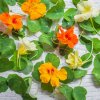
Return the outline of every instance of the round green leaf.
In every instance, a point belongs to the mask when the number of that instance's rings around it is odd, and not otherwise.
[[[8,5],[13,6],[16,4],[16,0],[5,0],[5,1]]]
[[[96,23],[100,25],[100,15],[98,16],[93,18]]]
[[[74,88],[73,91],[73,96],[74,100],[80,100],[81,97],[81,100],[86,100],[86,96],[87,92],[86,89],[80,86],[78,86]]]
[[[39,62],[34,65],[34,70],[32,74],[33,78],[37,81],[40,81],[40,74],[38,70],[38,68],[39,68],[42,63],[43,65],[43,61]]]
[[[82,70],[78,69],[74,71],[74,75],[75,79],[78,79],[84,77],[87,73],[87,71],[86,70]]]

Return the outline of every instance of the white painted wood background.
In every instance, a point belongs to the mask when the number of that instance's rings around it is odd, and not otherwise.
[[[83,86],[87,89],[88,93],[87,94],[87,99],[85,100],[100,100],[100,87],[99,85],[95,85],[92,78],[91,72],[93,68],[93,65],[91,65],[88,69],[88,73],[82,80],[81,86]],[[37,83],[33,82],[30,93],[31,95],[35,95],[36,93],[36,97],[39,99],[37,100],[56,100],[52,95],[41,90],[39,83],[37,86]],[[16,95],[12,90],[11,92],[9,88],[7,91],[8,92],[1,93],[0,96],[0,100],[22,100],[21,95],[20,97],[17,93]],[[79,51],[80,55],[82,55],[87,52],[87,51],[84,46],[83,47],[80,43],[74,48]],[[65,0],[66,4],[66,9],[71,8],[69,7],[74,7],[71,2],[73,0]],[[13,7],[10,7],[10,8],[13,12],[20,13],[18,12],[22,13],[19,7],[17,6]],[[100,7],[100,0],[91,0],[89,1],[93,1],[96,8]],[[10,74],[14,73],[16,72],[10,71],[4,73],[0,73],[0,76],[4,76],[6,77]],[[73,86],[78,86],[80,84],[80,80],[73,82],[68,85],[75,87]],[[61,62],[60,67],[64,65],[66,65],[65,60],[64,58],[60,56]],[[43,53],[40,59],[38,60],[33,62],[34,65],[37,61],[40,61],[44,59],[46,54],[47,53]],[[76,25],[75,32],[76,34],[80,34],[79,33],[77,26]],[[32,37],[28,37],[28,39],[32,40],[37,38],[33,36]],[[19,75],[23,77],[25,76],[25,75],[21,73],[17,73]],[[57,53],[57,49],[54,53],[58,55],[59,57],[58,51]],[[37,34],[35,35],[38,36],[41,34],[39,33]],[[81,100],[81,98],[79,99]]]

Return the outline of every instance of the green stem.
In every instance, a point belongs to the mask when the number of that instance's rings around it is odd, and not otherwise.
[[[92,17],[90,19],[92,26],[96,33],[98,33],[94,25]]]

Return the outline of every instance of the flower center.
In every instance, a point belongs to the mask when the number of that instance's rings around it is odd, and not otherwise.
[[[48,74],[49,74],[53,75],[54,73],[54,69],[53,68],[51,69],[47,69]]]

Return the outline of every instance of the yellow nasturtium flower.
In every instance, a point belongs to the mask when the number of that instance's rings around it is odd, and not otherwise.
[[[70,53],[68,56],[68,60],[67,58],[66,62],[69,66],[71,69],[75,69],[82,66],[83,63],[81,58],[79,57],[78,52],[79,51],[75,51],[75,53]]]
[[[18,51],[19,55],[22,55],[27,54],[27,51],[32,51],[37,50],[36,47],[36,45],[32,42],[29,41],[25,38],[21,39],[20,37],[19,41],[20,39],[20,45]]]
[[[49,63],[46,63],[42,64],[39,68],[40,78],[42,83],[49,83],[49,81],[53,88],[54,87],[58,87],[60,84],[59,80],[60,82],[60,80],[63,81],[67,79],[67,73],[65,69],[63,68],[59,70],[56,69],[52,64],[48,62]]]
[[[96,8],[97,9],[93,8],[93,6],[92,2],[88,1],[82,1],[78,3],[77,6],[79,13],[79,14],[74,16],[74,18],[76,22],[81,22],[85,20],[88,20],[89,18],[98,16],[100,13],[100,9]]]
[[[28,0],[22,4],[21,8],[23,11],[24,12],[30,15],[30,19],[33,20],[40,18],[44,16],[46,12],[46,5],[45,4],[40,2],[40,0]]]

